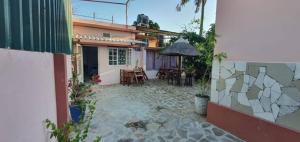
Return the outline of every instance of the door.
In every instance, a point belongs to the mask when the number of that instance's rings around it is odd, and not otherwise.
[[[86,82],[90,81],[91,77],[98,74],[98,48],[96,47],[87,46],[83,46],[82,48],[83,54],[83,67],[84,77],[84,81]]]

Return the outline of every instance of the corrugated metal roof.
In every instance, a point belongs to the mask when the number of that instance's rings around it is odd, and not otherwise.
[[[64,53],[71,54],[71,35],[72,31],[71,14],[71,0],[28,0],[24,1],[20,0],[0,0],[0,48],[4,48],[11,49],[33,51],[41,52]]]

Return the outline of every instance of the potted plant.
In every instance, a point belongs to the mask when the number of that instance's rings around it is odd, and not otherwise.
[[[77,74],[73,72],[72,77],[69,82],[69,85],[68,85],[70,93],[70,100],[71,100],[69,108],[70,108],[70,111],[73,122],[77,122],[77,123],[84,117],[85,107],[86,109],[87,100],[84,98],[93,94],[93,92],[91,88],[91,85],[89,84],[79,82]]]
[[[207,106],[209,99],[209,87],[210,89],[209,85],[209,81],[206,79],[201,79],[199,82],[200,86],[200,90],[198,94],[195,95],[195,109],[196,113],[200,114],[201,115],[206,115],[207,113]]]
[[[51,139],[55,138],[57,142],[85,142],[88,136],[91,123],[91,121],[95,112],[96,106],[95,108],[96,101],[91,99],[89,100],[88,100],[86,104],[87,112],[87,116],[79,123],[67,122],[61,127],[57,127],[57,125],[53,122],[48,119],[45,120],[46,126],[48,128],[50,135],[50,139]],[[101,137],[99,136],[98,136],[92,141],[95,142],[99,142],[101,141]]]
[[[209,99],[210,84],[211,80],[211,76],[212,66],[213,60],[220,62],[227,57],[226,53],[222,52],[218,53],[219,54],[214,54],[215,42],[216,41],[215,37],[214,26],[212,26],[211,30],[207,33],[206,38],[204,43],[200,44],[199,45],[200,53],[202,53],[202,58],[205,64],[205,71],[200,80],[200,93],[196,94],[195,101],[196,112],[202,115],[206,115],[207,113],[207,106]]]

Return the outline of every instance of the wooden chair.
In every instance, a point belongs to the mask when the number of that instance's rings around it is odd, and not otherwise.
[[[144,84],[145,76],[145,74],[141,68],[137,67],[133,70],[134,74],[134,77],[137,84]]]
[[[173,86],[174,78],[174,71],[173,70],[169,70],[166,75],[168,84],[170,84],[170,82]]]
[[[120,72],[120,83],[123,85],[128,85],[128,87],[131,83],[132,85],[132,82],[133,72],[131,71],[121,69]]]

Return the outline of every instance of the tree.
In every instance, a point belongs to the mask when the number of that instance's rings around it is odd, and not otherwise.
[[[207,1],[208,0],[194,0],[194,3],[196,7],[195,12],[195,13],[199,12],[200,7],[201,5],[201,16],[200,21],[201,19],[200,24],[200,30],[199,35],[202,36],[203,34],[203,29],[204,19],[205,5]],[[189,2],[191,0],[180,0],[180,2],[177,6],[177,8],[176,6],[177,11],[181,11],[181,8]]]
[[[158,23],[151,20],[149,20],[149,28],[152,29],[156,30],[160,30],[160,27]],[[134,21],[133,24],[133,26],[137,26],[137,21]]]
[[[151,20],[149,20],[149,27],[150,29],[159,30],[160,28],[159,24]]]

